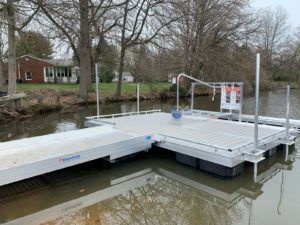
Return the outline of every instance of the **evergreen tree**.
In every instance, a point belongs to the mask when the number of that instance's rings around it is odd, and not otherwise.
[[[17,57],[19,57],[23,55],[31,55],[40,58],[51,58],[51,54],[53,53],[52,48],[50,41],[41,34],[37,32],[31,31],[27,31],[29,32],[23,32],[17,40],[16,47],[16,53]]]

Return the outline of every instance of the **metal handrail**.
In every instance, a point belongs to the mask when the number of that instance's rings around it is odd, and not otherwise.
[[[152,113],[161,112],[161,109],[156,109],[158,110],[151,110],[136,112],[131,112],[121,113],[111,114],[96,116],[84,117],[88,120],[92,120],[104,118],[112,118],[124,116],[129,116],[143,114],[147,114]]]
[[[177,102],[176,109],[179,110],[179,87],[180,79],[181,77],[185,77],[195,81],[198,83],[211,88],[214,88],[214,86],[208,83],[195,78],[191,76],[187,75],[183,73],[182,73],[178,75],[177,78]]]

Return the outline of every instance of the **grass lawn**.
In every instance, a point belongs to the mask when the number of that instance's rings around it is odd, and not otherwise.
[[[20,83],[22,84],[17,84],[17,90],[23,92],[34,90],[49,89],[61,90],[66,91],[79,92],[79,84],[69,84],[47,83],[43,83],[39,84],[31,83]],[[154,92],[158,92],[164,89],[168,89],[169,88],[171,84],[169,83],[141,83],[140,86],[140,93],[143,94]],[[114,93],[116,89],[117,85],[116,83],[101,83],[100,82],[99,87],[100,92],[109,93]],[[123,83],[122,86],[122,93],[124,94],[128,94],[135,93],[136,91],[136,87],[137,87],[136,83]],[[96,88],[95,83],[93,83],[93,89],[95,92]]]
[[[286,87],[288,84],[288,82],[286,81],[272,81],[269,83],[269,87],[274,88],[286,88]],[[299,88],[300,86],[300,84],[295,82],[291,82],[290,84],[291,88]]]

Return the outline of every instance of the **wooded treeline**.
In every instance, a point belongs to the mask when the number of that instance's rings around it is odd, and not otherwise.
[[[68,55],[72,54],[75,61],[80,67],[80,94],[82,98],[86,99],[91,86],[94,63],[99,62],[104,73],[110,73],[113,69],[122,74],[125,70],[132,72],[136,80],[142,82],[167,81],[169,76],[184,72],[205,81],[244,81],[248,91],[254,86],[255,64],[255,54],[259,51],[262,55],[263,84],[270,81],[279,80],[295,82],[300,82],[300,47],[300,32],[296,29],[292,30],[288,23],[288,16],[284,8],[269,8],[256,11],[250,7],[250,0],[17,0],[1,0],[0,8],[0,89],[5,85],[1,67],[4,60],[8,60],[9,68],[8,93],[16,93],[16,44],[24,36],[37,36],[41,35],[52,45],[54,49],[45,48],[48,52],[42,53],[48,57],[52,52],[63,51]],[[121,97],[122,77],[120,75],[115,95]],[[23,43],[21,50],[28,49]]]

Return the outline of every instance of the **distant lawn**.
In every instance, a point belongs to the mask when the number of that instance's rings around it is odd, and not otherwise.
[[[47,83],[35,84],[31,83],[24,83],[20,84],[17,84],[17,90],[20,91],[24,91],[24,92],[33,90],[50,89],[58,90],[75,92],[79,92],[79,84],[69,84]],[[141,83],[140,86],[140,90],[141,94],[144,94],[154,92],[158,92],[164,89],[168,89],[169,88],[171,84],[169,83]],[[100,83],[99,86],[99,90],[105,93],[114,93],[116,89],[117,85],[116,83]],[[136,83],[123,83],[122,86],[122,93],[130,94],[136,92],[136,87],[137,87]],[[93,89],[95,92],[96,87],[95,83],[93,83]]]
[[[287,84],[288,86],[288,81],[272,81],[269,83],[269,87],[274,88],[286,88]],[[299,88],[300,86],[300,84],[295,82],[291,82],[290,85],[291,88]]]

